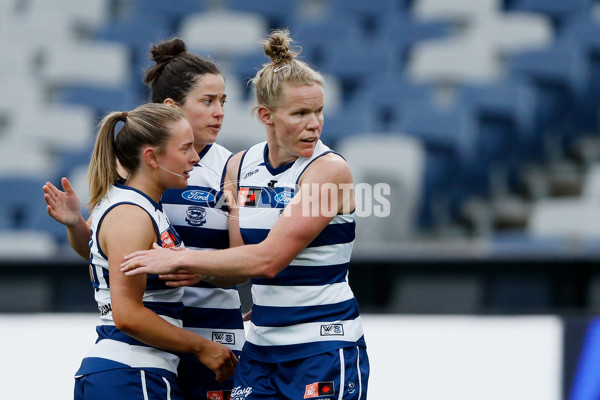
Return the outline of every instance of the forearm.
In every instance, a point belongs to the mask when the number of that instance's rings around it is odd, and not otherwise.
[[[67,226],[68,239],[71,246],[76,253],[88,261],[90,251],[89,246],[90,234],[90,228],[86,221],[81,216],[79,220],[76,224]]]
[[[260,245],[249,245],[221,250],[199,251],[190,251],[180,252],[180,256],[179,265],[186,271],[224,278],[247,279],[247,277],[272,277],[285,266],[275,258],[276,253],[267,251]]]
[[[177,326],[165,320],[155,313],[147,308],[142,306],[129,311],[122,319],[128,321],[125,323],[117,323],[117,327],[125,333],[138,340],[151,346],[172,352],[197,354],[202,351],[209,341],[202,337]]]

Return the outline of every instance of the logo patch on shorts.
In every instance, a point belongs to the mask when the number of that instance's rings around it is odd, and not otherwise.
[[[312,384],[306,386],[305,390],[304,399],[312,398],[322,396],[330,396],[335,395],[334,381],[329,381],[327,382],[316,382]]]
[[[321,325],[321,329],[320,334],[322,336],[343,336],[344,334],[343,324],[330,324],[328,325]]]
[[[216,390],[212,391],[207,391],[207,400],[230,400],[231,398],[231,390]]]
[[[212,332],[212,341],[222,344],[233,345],[235,344],[235,334],[230,332]]]

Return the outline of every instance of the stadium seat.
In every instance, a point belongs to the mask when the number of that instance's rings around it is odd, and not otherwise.
[[[244,102],[253,101],[251,87],[249,82],[263,66],[269,62],[268,58],[264,53],[264,49],[256,47],[256,48],[249,52],[233,56],[229,65],[228,72],[235,77],[233,84],[239,87],[232,88],[229,81],[226,77],[227,91],[233,90],[238,91],[242,94],[242,98]]]
[[[473,109],[477,120],[478,140],[477,151],[480,156],[481,167],[500,166],[507,171],[508,185],[512,186],[519,169],[525,163],[543,159],[543,151],[540,146],[539,130],[535,116],[538,104],[537,92],[534,86],[525,81],[520,81],[516,79],[504,79],[483,85],[466,85],[459,88],[457,95],[458,101]]]
[[[443,108],[430,100],[408,102],[404,106],[403,116],[395,130],[417,138],[424,144],[427,153],[423,202],[421,222],[424,226],[431,226],[445,224],[459,215],[462,204],[470,194],[484,191],[487,186],[485,179],[488,171],[479,167],[479,155],[477,151],[478,135],[476,114],[472,108],[465,104],[458,103]]]
[[[0,73],[0,86],[2,89],[2,96],[0,96],[0,115],[5,117],[10,121],[14,117],[13,113],[16,112],[25,105],[41,105],[48,100],[46,91],[39,81],[33,77],[25,74],[15,73]]]
[[[527,231],[532,237],[560,238],[560,237],[574,240],[581,239],[600,238],[600,206],[597,201],[584,198],[573,197],[575,198],[545,199],[539,200],[534,203],[529,221],[528,222]]]
[[[130,12],[118,18],[114,18],[97,29],[92,36],[95,41],[119,43],[128,47],[130,55],[130,62],[127,71],[131,71],[131,79],[140,84],[142,80],[145,69],[152,65],[150,57],[150,48],[151,44],[156,44],[163,40],[167,40],[175,36],[175,31],[162,16],[162,14],[147,14],[145,13],[137,14]]]
[[[265,39],[268,31],[267,19],[259,14],[248,12],[224,10],[216,10],[200,13],[190,14],[183,18],[178,31],[179,35],[186,43],[190,51],[194,51],[204,55],[213,57],[218,60],[220,64],[227,65],[234,56],[252,51],[260,47],[260,41]]]
[[[502,13],[494,14],[484,18],[479,18],[475,20],[465,29],[465,33],[476,38],[482,38],[494,49],[498,56],[503,58],[507,55],[515,52],[540,49],[551,46],[554,41],[555,31],[550,18],[544,15],[521,12],[508,12]]]
[[[362,33],[366,36],[375,35],[386,26],[385,18],[391,15],[396,15],[408,13],[407,9],[409,0],[372,0],[367,2],[360,0],[331,0],[326,11],[333,19],[342,15],[347,15],[359,21],[359,25]]]
[[[173,31],[177,30],[181,21],[189,15],[202,12],[206,10],[206,2],[203,0],[178,0],[174,2],[161,0],[133,0],[130,6],[130,12],[135,15],[143,19],[154,18],[159,18],[163,19],[161,25],[166,26],[169,30]]]
[[[590,13],[594,4],[594,0],[546,0],[542,1],[536,0],[505,0],[505,7],[508,12],[513,10],[544,14],[552,18],[556,26],[560,28],[565,21],[574,16]]]
[[[576,125],[572,122],[573,108],[581,104],[581,99],[585,98],[590,81],[590,67],[585,51],[573,42],[557,42],[554,46],[540,50],[529,51],[511,55],[507,57],[507,69],[510,77],[529,80],[534,86],[537,92],[538,102],[536,109],[536,125],[540,127],[540,138],[545,132],[549,128],[556,132],[560,132],[563,137],[571,136],[577,133]]]
[[[441,39],[419,42],[414,45],[407,62],[406,70],[411,78],[418,82],[425,82],[437,85],[448,86],[453,86],[472,83],[482,83],[494,81],[499,78],[502,72],[502,66],[494,50],[487,41],[481,38],[464,35]]]
[[[459,24],[467,24],[481,18],[485,18],[489,15],[499,13],[501,8],[501,0],[479,0],[475,1],[469,0],[455,0],[451,1],[443,0],[415,0],[412,7],[412,12],[415,18],[423,20],[433,20],[448,21]]]
[[[43,176],[52,176],[55,172],[55,166],[53,154],[41,140],[25,140],[21,137],[8,135],[0,136],[0,179],[17,176],[26,178]]]
[[[586,171],[582,189],[582,197],[594,201],[600,201],[600,163],[596,162]]]
[[[132,82],[130,77],[129,82],[118,88],[79,85],[67,86],[57,90],[54,96],[56,100],[64,104],[84,106],[94,110],[95,114],[95,119],[99,120],[111,111],[129,111],[146,101],[140,88],[140,81]]]
[[[356,103],[356,109],[364,108],[363,113],[375,116],[369,119],[373,124],[367,130],[380,132],[401,131],[400,127],[402,118],[404,117],[405,105],[410,102],[434,102],[434,90],[431,85],[415,83],[407,79],[406,75],[393,71],[389,71],[378,74],[372,74],[366,79],[364,83],[351,100]]]
[[[131,60],[130,55],[126,46],[118,43],[97,42],[66,43],[62,42],[46,48],[43,54],[44,60],[40,69],[40,76],[46,86],[52,89],[67,85],[83,85],[111,87],[115,88],[120,87],[127,81],[129,64]]]
[[[40,143],[48,149],[55,151],[82,148],[89,145],[94,139],[96,121],[93,110],[80,106],[51,104],[47,106],[37,107],[30,105],[26,106],[18,113],[14,113],[15,121],[7,128],[7,135],[11,136],[18,140]]]
[[[395,48],[400,54],[402,66],[403,67],[410,54],[411,51],[416,44],[423,41],[446,38],[453,34],[455,30],[452,24],[444,21],[427,21],[421,20],[407,13],[390,13],[382,16],[382,26],[374,40],[392,41]]]
[[[374,125],[375,127],[375,115],[365,112],[365,109],[356,103],[350,103],[348,104],[343,104],[335,111],[325,116],[321,138],[324,143],[329,146],[335,148],[339,140],[351,136],[371,132]]]
[[[67,18],[72,30],[74,31],[87,33],[105,23],[109,18],[110,6],[110,2],[105,0],[88,0],[84,2],[77,0],[54,0],[51,2],[44,0],[28,0],[25,6],[27,14],[34,15],[41,20],[44,19],[53,19],[59,15]]]
[[[341,139],[335,148],[347,161],[352,171],[355,187],[357,218],[357,240],[362,243],[387,243],[407,240],[418,234],[418,218],[422,190],[425,160],[425,148],[418,139],[403,135],[363,134]],[[389,192],[377,192],[381,185],[388,185]],[[388,203],[384,204],[378,196],[382,196]],[[381,208],[379,215],[377,208]]]
[[[363,85],[370,76],[384,74],[390,71],[399,71],[401,64],[401,55],[399,49],[394,46],[394,42],[381,41],[371,42],[364,41],[333,43],[326,44],[323,48],[323,58],[319,67],[322,72],[335,76],[341,81],[343,96],[344,101],[349,101],[353,96],[356,90]]]
[[[598,117],[598,108],[600,104],[600,23],[591,15],[587,14],[583,14],[576,17],[569,18],[565,23],[557,38],[557,42],[566,46],[579,47],[583,53],[589,69],[589,82],[586,86],[581,98],[576,99],[577,103],[572,106],[574,113],[572,119],[579,125],[577,129],[588,132],[594,132],[598,128],[600,121]]]
[[[34,261],[43,262],[55,257],[58,252],[59,247],[52,235],[46,232],[37,230],[0,230],[0,259],[6,261],[10,260],[27,261]],[[39,292],[31,292],[32,284],[26,286],[27,290],[25,298],[38,293]],[[39,310],[42,305],[37,305],[31,309]],[[28,300],[23,303],[28,303]]]
[[[245,107],[233,104],[227,105],[226,114],[219,136],[218,142],[233,152],[243,150],[248,148],[255,144],[266,140],[266,131],[263,124],[256,117],[252,115],[250,107]]]
[[[316,19],[305,18],[301,15],[297,15],[290,24],[290,32],[297,45],[301,46],[302,52],[302,59],[312,65],[320,69],[329,46],[342,45],[350,43],[360,43],[363,39],[359,22],[356,18],[342,14],[333,17],[328,14],[324,14],[320,18]]]
[[[11,57],[0,57],[0,79],[11,78],[16,77],[16,79],[25,78],[31,80],[35,80],[36,61],[39,57],[41,50],[39,45],[33,41],[25,38],[18,38],[6,37],[0,33],[0,51],[4,54],[11,54]]]
[[[88,167],[91,155],[94,147],[94,143],[90,143],[89,145],[84,147],[84,148],[72,150],[64,150],[57,153],[57,159],[55,163],[56,167],[56,171],[55,175],[58,182],[61,178],[67,176],[77,169],[83,166]]]
[[[46,181],[43,175],[39,175],[34,177],[15,176],[11,177],[0,178],[0,205],[0,229],[35,229],[35,224],[39,219],[39,214],[36,209],[41,209],[46,213],[46,204],[43,198],[43,193],[42,186]]]
[[[270,29],[284,28],[288,26],[291,18],[295,15],[300,12],[300,0],[266,0],[258,1],[236,0],[226,0],[226,8],[236,11],[252,12],[261,15],[267,19]]]

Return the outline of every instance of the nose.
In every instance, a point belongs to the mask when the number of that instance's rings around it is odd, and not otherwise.
[[[310,130],[320,130],[323,124],[323,119],[322,114],[317,114],[313,113],[310,117],[307,124],[307,129]]]
[[[197,164],[200,160],[198,153],[194,150],[192,150],[192,156],[190,161],[192,165],[193,165]]]
[[[217,118],[221,119],[224,117],[225,111],[224,105],[220,102],[216,102],[217,105],[216,106],[213,115]]]

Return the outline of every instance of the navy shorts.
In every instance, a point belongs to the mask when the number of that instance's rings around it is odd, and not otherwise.
[[[178,380],[179,386],[186,400],[194,400],[198,399],[205,400],[227,400],[233,386],[233,377],[223,382],[217,382],[215,379],[215,373],[204,365],[192,354],[184,354],[180,356],[180,361],[178,369]]]
[[[177,383],[175,374],[167,377],[154,372],[133,368],[123,368],[94,373],[75,378],[74,400],[131,400],[135,399],[152,400],[184,400]]]
[[[332,399],[365,400],[367,396],[367,392],[369,372],[369,362],[365,347],[355,346],[335,350],[302,359],[278,363],[263,363],[252,359],[242,353],[235,375],[231,400],[261,400],[288,399],[292,400],[305,399]]]

